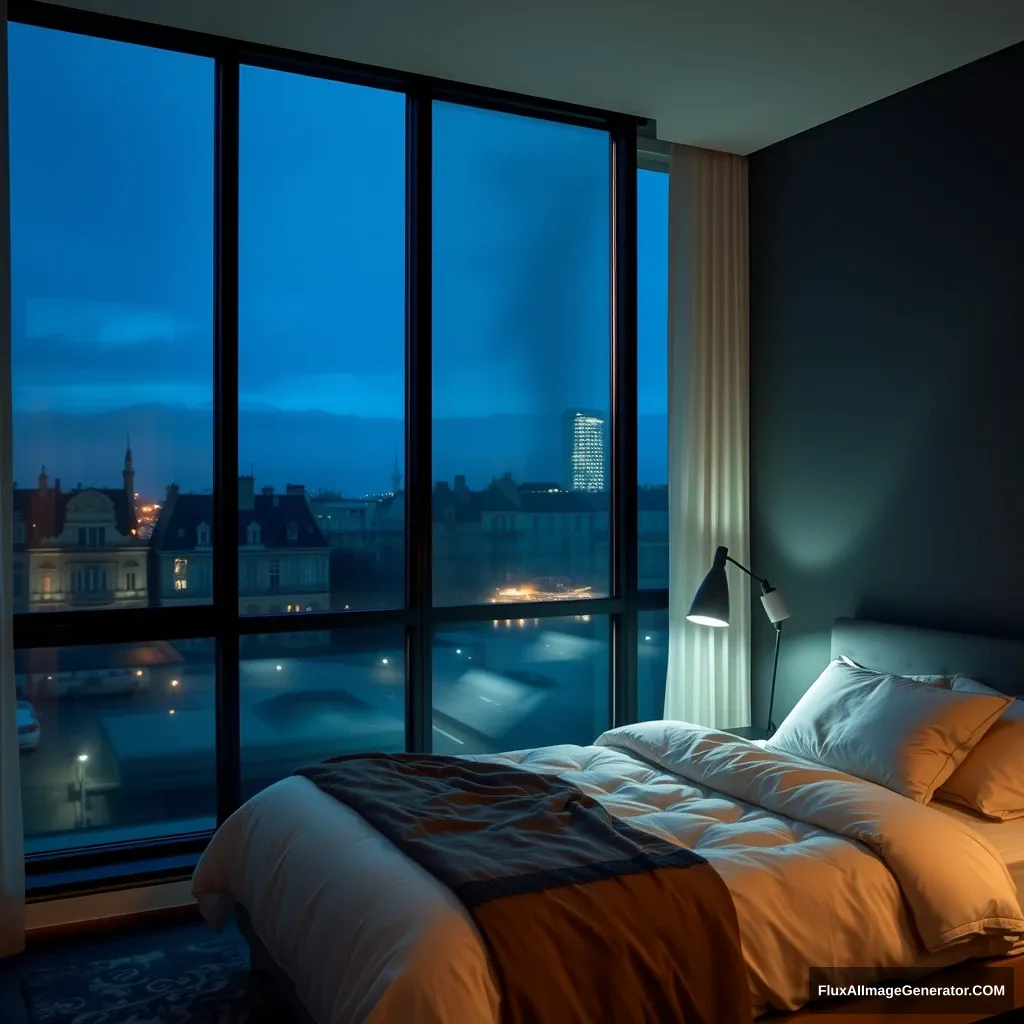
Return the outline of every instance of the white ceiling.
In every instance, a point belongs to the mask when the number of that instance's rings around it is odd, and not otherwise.
[[[1024,39],[1024,0],[499,0],[59,0],[73,6],[376,65],[655,118],[661,139],[746,154]]]

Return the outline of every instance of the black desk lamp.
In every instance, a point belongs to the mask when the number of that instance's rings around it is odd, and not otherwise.
[[[772,717],[782,623],[790,614],[780,594],[766,579],[758,577],[747,568],[729,556],[727,547],[719,546],[716,551],[713,564],[700,585],[692,601],[687,619],[699,625],[715,627],[725,627],[729,626],[730,604],[728,582],[726,574],[726,562],[731,563],[761,584],[762,595],[761,600],[766,613],[776,629],[776,639],[766,735],[770,737],[776,729]]]

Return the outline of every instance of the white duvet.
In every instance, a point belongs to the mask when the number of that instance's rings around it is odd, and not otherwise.
[[[682,723],[660,722],[607,731],[590,747],[556,746],[483,758],[560,776],[582,788],[620,819],[704,855],[726,882],[735,902],[754,1008],[795,1009],[806,1001],[808,967],[873,966],[881,977],[913,964],[933,970],[968,957],[1006,955],[1024,932],[1024,920],[1014,884],[996,851],[964,823],[871,783],[764,749],[730,735]],[[450,893],[356,815],[303,778],[291,777],[258,794],[223,824],[197,867],[193,888],[205,918],[218,928],[236,901],[247,909],[258,934],[318,1024],[366,1021],[375,1024],[496,1024],[499,996],[481,940],[466,912]],[[685,955],[687,936],[680,935],[680,955]]]

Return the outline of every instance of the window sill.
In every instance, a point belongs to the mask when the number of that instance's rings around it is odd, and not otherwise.
[[[62,897],[106,892],[138,886],[187,879],[191,876],[202,853],[208,844],[212,830],[146,842],[98,845],[91,848],[33,855],[26,858],[26,896],[30,902],[56,899]]]
[[[29,874],[26,878],[26,899],[30,903],[52,900],[72,896],[82,896],[153,884],[188,880],[194,871],[201,853],[195,852],[155,857],[148,857],[112,863],[77,866],[62,866]]]

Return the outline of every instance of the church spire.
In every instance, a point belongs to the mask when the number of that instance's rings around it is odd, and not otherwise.
[[[126,495],[132,515],[134,521],[135,495],[135,475],[133,463],[133,457],[130,442],[130,434],[126,439],[126,447],[122,474],[124,491]]]

